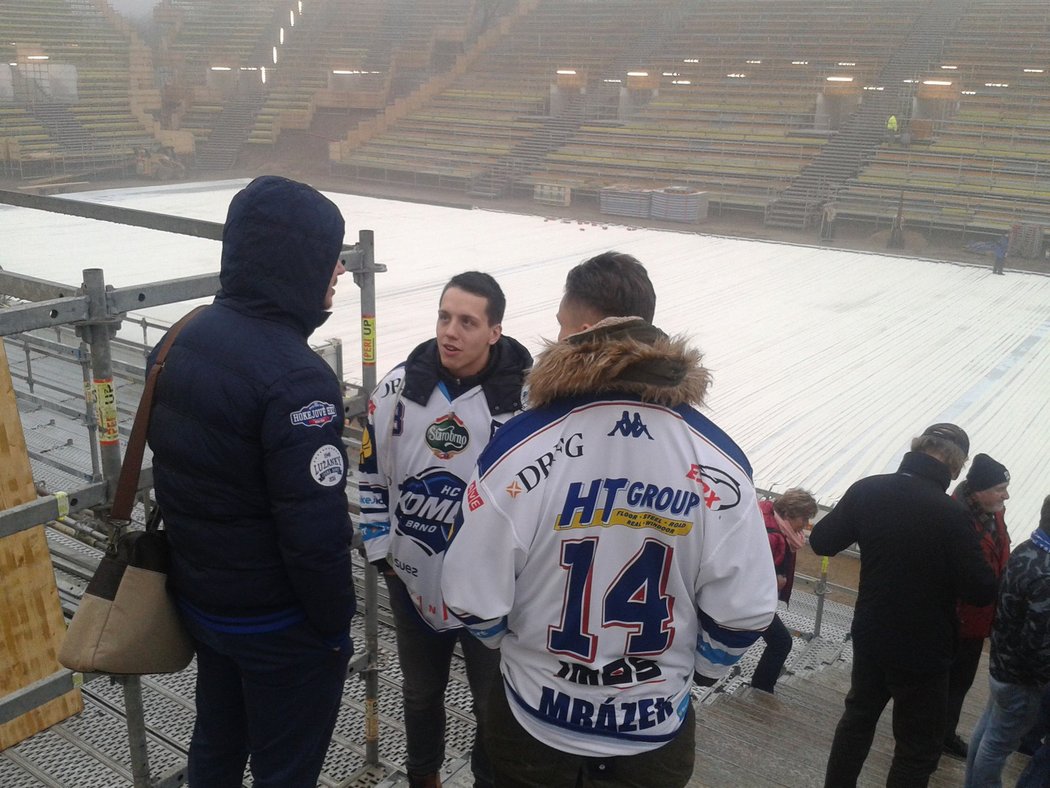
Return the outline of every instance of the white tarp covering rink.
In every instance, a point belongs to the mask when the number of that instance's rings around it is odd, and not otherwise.
[[[706,412],[747,451],[760,487],[779,490],[800,484],[811,489],[823,503],[833,504],[855,478],[893,470],[911,438],[930,422],[955,421],[970,433],[973,453],[986,452],[1005,464],[1012,475],[1007,520],[1015,544],[1036,526],[1041,501],[1050,491],[1050,277],[1012,272],[998,278],[988,268],[737,239],[447,208],[331,193],[347,220],[347,242],[355,242],[360,228],[375,231],[376,260],[389,268],[377,277],[378,365],[381,374],[433,331],[440,288],[452,274],[473,268],[488,271],[500,281],[509,301],[503,329],[537,352],[557,330],[555,314],[567,268],[591,255],[613,248],[636,255],[647,267],[658,291],[657,324],[669,332],[691,334],[715,374]],[[0,267],[69,284],[80,283],[83,268],[104,268],[107,283],[120,287],[218,270],[219,245],[213,242],[48,213],[0,206]],[[244,180],[79,193],[74,198],[222,222],[229,200]],[[340,282],[333,316],[314,338],[341,337],[349,379],[360,378],[357,290],[347,276]],[[171,321],[189,309],[184,303],[154,310],[154,315]]]

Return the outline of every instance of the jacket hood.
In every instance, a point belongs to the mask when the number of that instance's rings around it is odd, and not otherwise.
[[[689,346],[685,337],[669,337],[659,329],[640,318],[607,318],[586,331],[548,345],[539,357],[528,379],[529,408],[541,407],[557,399],[591,394],[619,392],[637,396],[643,401],[674,407],[685,404],[701,405],[711,380],[710,372],[701,365],[702,353]]]
[[[526,373],[532,364],[531,354],[520,342],[503,334],[492,348],[490,361],[484,370],[475,377],[462,381],[466,386],[479,385],[483,389],[490,412],[494,415],[513,412],[522,409],[522,388]],[[406,362],[406,370],[401,396],[419,404],[425,406],[442,375],[436,339],[430,339],[417,346],[410,354]]]
[[[254,180],[232,199],[224,227],[220,280],[221,288],[216,300],[241,312],[286,323],[307,336],[327,319],[324,301],[342,247],[345,223],[337,206],[310,186],[276,176],[262,176]]]

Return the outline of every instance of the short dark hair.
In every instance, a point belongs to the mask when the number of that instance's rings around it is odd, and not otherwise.
[[[569,299],[595,311],[600,318],[636,316],[652,323],[655,314],[656,298],[655,291],[644,266],[633,256],[615,251],[608,251],[584,261],[570,270],[566,278],[565,294]]]
[[[491,326],[502,323],[505,311],[506,301],[504,294],[496,280],[489,274],[477,271],[468,271],[453,276],[446,284],[441,293],[441,299],[450,287],[455,287],[472,294],[486,299],[486,315]]]

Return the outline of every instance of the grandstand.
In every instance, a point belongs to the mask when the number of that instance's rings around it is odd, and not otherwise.
[[[149,54],[137,35],[104,3],[72,3],[65,0],[9,0],[0,5],[0,29],[2,33],[3,77],[0,81],[0,157],[6,170],[24,177],[105,170],[126,173],[125,163],[135,147],[160,142],[151,113],[159,104]]]
[[[921,82],[914,102],[910,145],[885,143],[871,162],[842,192],[840,205],[844,212],[885,217],[893,211],[893,201],[902,193],[912,215],[930,225],[964,229],[977,228],[1004,231],[1017,222],[1045,224],[1050,216],[1050,170],[1046,155],[1050,129],[1047,112],[1050,107],[1050,65],[1046,38],[1050,30],[1050,11],[1044,3],[987,3],[968,3],[932,67],[915,77]]]
[[[809,232],[828,214],[870,232],[902,222],[916,230],[998,235],[1024,224],[1040,232],[1049,214],[1050,13],[1042,2],[991,0],[867,0],[838,4],[801,0],[367,0],[233,0],[159,0],[148,20],[130,26],[103,0],[9,0],[0,11],[7,65],[0,70],[0,159],[4,174],[26,180],[110,169],[109,176],[128,176],[134,147],[162,146],[201,172],[297,159],[295,147],[331,153],[305,165],[349,183],[436,190],[470,199],[529,199],[597,207],[603,190],[644,193],[676,186],[704,194],[714,212],[758,216],[765,225]],[[888,139],[884,126],[890,113],[899,117],[899,131]]]

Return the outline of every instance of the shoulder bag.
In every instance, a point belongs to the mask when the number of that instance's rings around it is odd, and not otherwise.
[[[170,329],[148,374],[125,454],[110,515],[113,539],[88,585],[66,634],[57,658],[62,665],[74,671],[134,675],[178,672],[188,665],[193,655],[193,642],[183,625],[173,600],[166,587],[169,564],[169,550],[165,532],[160,529],[160,509],[154,506],[144,531],[127,531],[125,521],[130,520],[139,478],[154,392],[169,349],[181,330],[204,306],[187,314]]]

